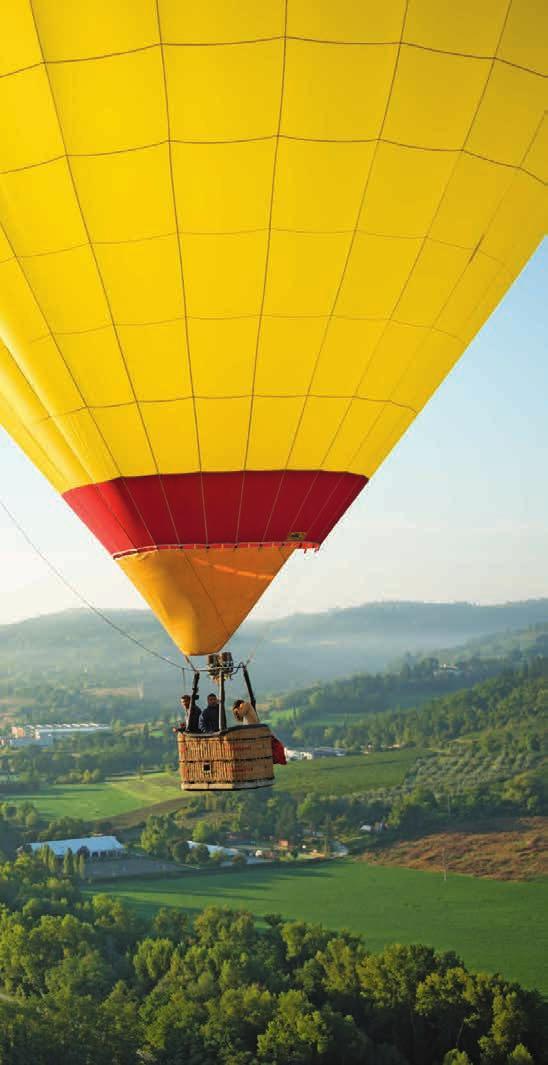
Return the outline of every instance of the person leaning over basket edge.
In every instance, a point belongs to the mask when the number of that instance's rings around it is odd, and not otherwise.
[[[250,701],[245,701],[241,699],[236,699],[232,708],[236,720],[241,724],[254,724],[259,723],[259,718],[256,710]]]

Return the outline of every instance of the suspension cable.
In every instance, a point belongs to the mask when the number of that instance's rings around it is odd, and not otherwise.
[[[262,634],[258,638],[248,657],[243,664],[246,667],[253,661],[259,650],[267,639],[274,624],[277,619],[273,618],[267,623]]]
[[[181,671],[181,664],[149,647],[109,618],[102,610],[93,604],[73,585],[45,554],[31,538],[21,524],[1,498],[0,506],[23,538],[35,553],[64,586],[87,608],[119,634],[150,655]],[[196,668],[191,660],[185,653],[181,652],[188,666],[193,672],[197,672]]]
[[[16,529],[32,550],[63,585],[89,610],[120,635],[131,642],[149,655],[181,671],[183,680],[183,687],[186,687],[185,668],[169,657],[149,647],[115,622],[97,606],[90,602],[84,594],[79,591],[36,544],[4,501],[0,497],[0,506]],[[273,617],[259,637],[246,660],[238,664],[234,671],[235,674],[244,666],[249,666],[268,637],[272,627],[277,619]],[[185,652],[181,651],[182,656],[190,669],[193,673],[209,673],[208,667],[202,668],[196,666]]]

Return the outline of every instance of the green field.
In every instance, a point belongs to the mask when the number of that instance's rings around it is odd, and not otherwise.
[[[14,796],[13,802],[18,803],[24,800],[32,802],[42,815],[49,820],[65,816],[77,817],[87,821],[106,819],[144,807],[180,798],[179,780],[177,774],[161,773],[152,773],[140,778],[136,776],[121,777],[96,784],[62,785],[54,785],[37,793]]]
[[[286,917],[316,922],[335,928],[344,927],[362,933],[369,948],[377,951],[389,942],[422,942],[443,950],[455,950],[469,967],[490,971],[548,991],[548,975],[545,961],[548,954],[548,882],[506,882],[451,875],[445,883],[441,875],[341,860],[336,862],[293,866],[249,867],[244,871],[191,874],[176,879],[139,880],[104,886],[105,891],[130,903],[149,916],[160,906],[182,907],[193,913],[210,904],[245,908],[259,915],[276,911]]]
[[[276,771],[276,786],[281,790],[292,792],[319,792],[329,795],[340,795],[393,786],[403,783],[406,773],[424,752],[413,748],[369,754],[317,759],[312,761],[292,762]]]
[[[31,801],[47,820],[64,816],[78,817],[86,821],[104,820],[169,801],[176,801],[182,798],[177,774],[159,772],[136,776],[127,776],[109,780],[97,784],[53,785],[36,793],[14,796],[12,801],[19,803],[25,800]],[[293,793],[310,793],[319,792],[329,795],[339,795],[396,785],[403,782],[406,773],[422,752],[411,749],[374,754],[328,758],[292,764],[277,769],[276,786],[278,790]]]

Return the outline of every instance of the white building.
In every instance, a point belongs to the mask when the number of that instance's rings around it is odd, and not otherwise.
[[[62,840],[40,841],[30,844],[31,851],[35,853],[46,846],[58,857],[62,858],[69,850],[74,854],[78,854],[82,849],[86,848],[91,859],[118,857],[125,853],[125,848],[113,835],[107,836],[95,836]]]
[[[11,737],[8,741],[9,745],[15,748],[29,746],[50,746],[57,740],[80,735],[92,734],[111,731],[110,726],[93,722],[84,722],[82,723],[49,723],[34,725],[16,725],[11,727]]]
[[[71,736],[74,736],[111,731],[110,726],[93,722],[86,722],[84,723],[41,724],[34,727],[34,736],[36,740],[40,740],[50,737],[54,740],[59,739],[65,739]]]
[[[286,756],[289,761],[294,761],[313,760],[318,758],[331,757],[343,757],[347,754],[346,750],[339,748],[321,746],[323,747],[312,748],[308,750],[290,749],[286,748]]]
[[[46,736],[38,740],[34,736],[26,735],[20,736],[10,736],[7,740],[1,739],[2,746],[8,746],[15,749],[27,747],[44,747],[53,746],[53,738],[50,736]]]
[[[233,848],[212,844],[205,844],[208,851],[210,856],[215,854],[221,852],[228,857],[233,857],[241,852]],[[187,842],[190,850],[192,850],[199,846],[203,846],[204,844],[200,844],[194,841],[188,840]]]

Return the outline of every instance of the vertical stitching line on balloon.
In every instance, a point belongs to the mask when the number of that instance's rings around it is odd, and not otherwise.
[[[259,351],[270,261],[270,254],[272,234],[272,223],[281,129],[285,90],[286,63],[287,57],[287,36],[288,4],[289,0],[285,0],[284,15],[284,26],[279,110],[274,152],[270,201],[263,281],[263,286],[257,328],[251,386],[251,394],[246,443],[244,458],[242,483],[236,529],[235,541],[238,542],[243,503],[246,473],[254,408],[254,397]]]
[[[462,148],[457,151],[457,157],[448,177],[427,231],[422,240],[418,254],[409,273],[405,284],[399,295],[389,320],[385,324],[381,335],[364,369],[357,387],[356,394],[385,334],[389,324],[395,314],[416,267],[419,257],[423,250],[447,193],[449,186],[471,133],[473,127],[486,93],[496,62],[496,54],[500,46],[509,15],[513,0],[509,0],[505,17],[499,35],[494,54],[491,60],[490,68],[468,127]],[[477,248],[474,248],[458,280],[460,281]],[[451,292],[455,291],[453,286]],[[383,407],[387,406],[385,401]]]
[[[361,485],[357,491],[354,483],[343,497],[343,502],[340,511],[340,517],[334,521],[330,520],[324,521],[322,525],[318,528],[316,537],[322,544],[326,537],[332,530],[334,526],[343,516],[361,492],[367,486],[368,481],[366,479],[365,484]],[[340,479],[338,483],[334,488],[326,501],[326,505],[328,504],[340,484]],[[318,518],[325,508],[323,506],[318,513]]]
[[[31,426],[26,424],[16,411],[14,417],[17,425],[28,435],[33,446],[41,453],[47,464],[53,467],[55,474],[59,472],[56,467],[51,458],[33,432]],[[25,373],[18,364],[4,340],[1,340],[10,358],[23,378],[37,402],[44,406],[39,396]],[[21,450],[29,457],[25,447],[14,437],[10,436]],[[129,540],[133,543],[132,539],[120,523],[123,532],[127,535]],[[51,419],[56,430],[59,431],[53,419]],[[60,492],[59,494],[64,498],[64,493]]]
[[[339,281],[327,320],[318,351],[311,373],[308,387],[287,456],[285,467],[264,534],[265,538],[280,495],[284,477],[289,465],[303,420],[309,396],[313,385],[314,379],[326,341],[349,265],[358,230],[359,222],[385,126],[399,64],[409,4],[409,0],[406,0],[403,16],[395,61],[385,107],[365,181],[362,194],[356,215],[356,219]],[[294,521],[296,521],[317,479],[317,473],[301,503]],[[336,433],[332,440],[330,445],[325,454],[328,454],[338,433]],[[326,460],[324,455],[321,465]]]
[[[46,60],[34,8],[34,0],[29,0],[29,5],[46,75],[50,96],[64,150],[64,155],[75,199],[91,254],[93,258],[97,275],[103,294],[121,359],[126,375],[154,467],[159,478],[165,495],[165,489],[162,482],[157,461],[148,432],[130,373],[128,367],[112,309],[109,296],[89,230],[81,202],[68,151],[61,117],[51,82],[48,64]],[[151,539],[155,540],[142,514],[128,487],[128,493]],[[112,454],[92,414],[90,408],[85,404],[110,454]],[[176,538],[178,535],[166,496],[166,502]],[[119,475],[123,477],[117,462],[115,462]]]
[[[496,63],[498,50],[501,44],[508,20],[513,0],[509,0],[505,16],[501,28],[489,71],[470,122],[462,147],[457,153],[457,157],[446,182],[435,212],[421,245],[419,256],[424,247],[448,190],[450,182],[453,176],[464,151],[486,93]],[[383,403],[381,410],[356,449],[350,461],[350,466],[354,462],[365,443],[377,425],[393,395],[405,375],[416,360],[430,334],[430,327],[428,333],[420,343],[410,361],[400,375],[387,401]],[[472,251],[462,271],[452,287],[434,321],[434,325],[447,306],[456,289],[460,283],[478,249],[478,244]],[[392,312],[391,318],[396,311],[416,266],[418,259],[418,255]],[[356,390],[357,391],[370,364],[387,329],[388,322],[379,340],[369,359]],[[490,228],[507,194],[507,189],[499,201],[492,215],[486,231]],[[522,163],[530,147],[530,143],[523,156]],[[506,269],[505,265],[500,269]],[[479,299],[477,306],[481,303]]]
[[[332,488],[324,499],[315,516],[315,522],[318,522],[325,510],[327,510],[331,501],[338,490],[345,477],[349,476],[352,478],[357,477],[361,480],[360,475],[349,474],[345,472],[341,472],[337,477],[336,481]],[[318,526],[314,535],[314,539],[322,542],[322,535],[323,529],[329,525],[333,526],[344,514],[346,507],[339,513],[339,518],[324,520],[323,524]],[[354,481],[343,499],[349,498],[354,492],[356,497],[367,484],[367,479],[363,477],[365,484],[361,484],[357,490]],[[299,513],[295,520],[295,524],[297,524]]]
[[[120,477],[122,476],[115,458],[110,449],[107,442],[86,403],[80,388],[58,344],[55,336],[50,327],[38,298],[10,238],[5,229],[4,225],[0,223],[1,228],[7,242],[12,250],[14,259],[33,300],[48,329],[47,338],[52,340],[60,358],[75,389],[82,399],[82,404],[88,412],[100,438],[110,458]],[[5,344],[6,349],[14,363],[40,404],[47,409],[46,405],[41,399],[25,372],[14,357],[9,347]],[[133,539],[106,500],[105,504],[124,533],[136,548]],[[63,415],[50,415],[51,420],[62,437],[69,451],[70,445],[56,421]],[[89,468],[80,457],[76,456],[80,464],[90,477]],[[32,439],[36,440],[30,428],[22,422]]]
[[[200,485],[205,535],[206,544],[209,539],[208,534],[207,517],[205,497],[198,417],[194,390],[187,302],[186,290],[181,243],[182,235],[179,228],[179,222],[172,157],[171,118],[170,113],[168,83],[165,56],[165,45],[163,39],[159,4],[159,0],[155,0],[155,6],[160,45],[166,110],[168,155],[170,179],[177,244],[182,294],[185,334],[187,353],[187,361],[192,400],[194,424],[200,476]]]
[[[179,553],[184,559],[187,565],[190,569],[197,582],[202,589],[205,596],[210,602],[220,622],[225,635],[224,636],[224,643],[226,643],[230,637],[230,633],[228,628],[214,598],[208,590],[196,569],[191,563],[188,552],[183,551]]]

